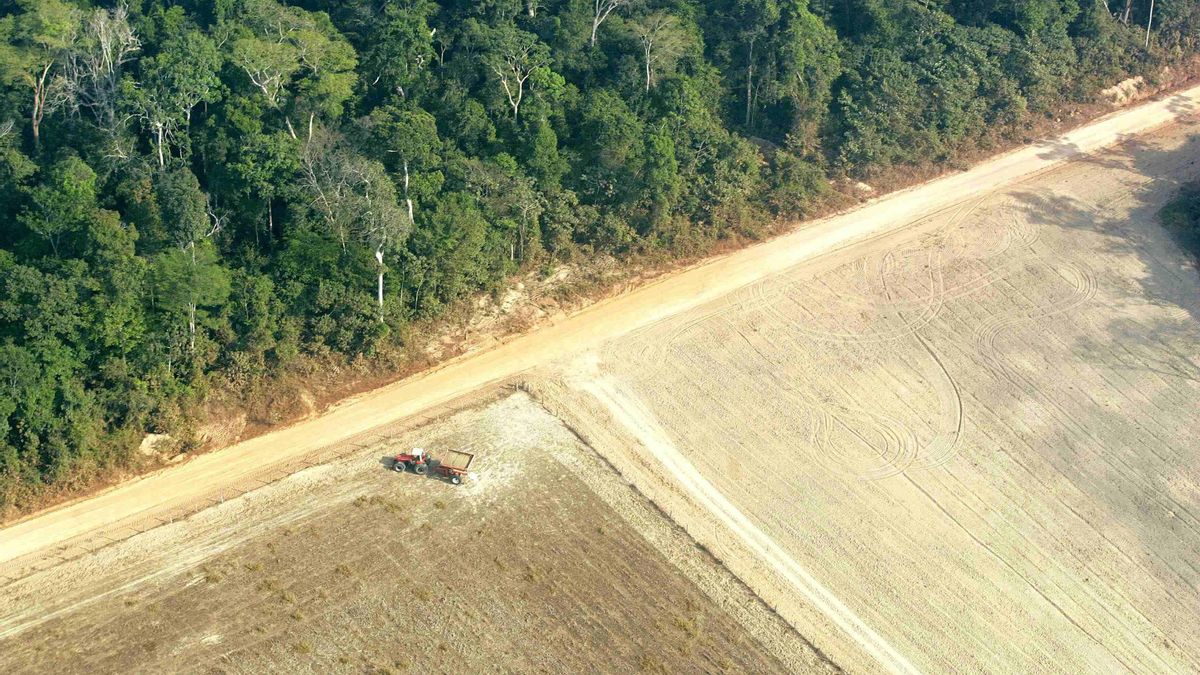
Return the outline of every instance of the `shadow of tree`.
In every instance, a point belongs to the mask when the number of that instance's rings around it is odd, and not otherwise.
[[[1034,434],[1036,453],[1079,491],[1089,525],[1137,560],[1117,587],[1135,588],[1139,578],[1150,578],[1161,593],[1132,600],[1131,605],[1191,619],[1155,622],[1162,642],[1173,654],[1187,654],[1193,665],[1200,656],[1194,617],[1187,608],[1196,606],[1200,572],[1192,563],[1200,553],[1200,494],[1193,488],[1198,474],[1196,393],[1200,391],[1200,270],[1195,257],[1159,218],[1161,209],[1178,194],[1181,185],[1200,178],[1200,135],[1182,136],[1181,129],[1171,129],[1142,139],[1128,138],[1110,149],[1083,156],[1071,144],[1046,144],[1046,156],[1075,158],[1076,162],[1103,168],[1105,172],[1069,171],[1009,192],[1023,218],[1055,232],[1040,255],[1051,262],[1055,256],[1090,266],[1101,290],[1069,325],[1050,321],[1025,334],[1025,350],[1036,350],[1056,376],[1026,370],[1009,406],[1001,414],[1010,420],[1045,420]],[[1194,104],[1182,99],[1172,111],[1189,112]],[[1030,340],[1042,336],[1050,346],[1041,348]],[[1064,527],[1062,537],[1074,536]]]
[[[1184,309],[1195,320],[1200,321],[1200,272],[1181,235],[1160,223],[1159,212],[1178,192],[1181,186],[1200,177],[1200,134],[1191,134],[1179,147],[1167,148],[1143,138],[1124,137],[1110,149],[1085,155],[1073,144],[1048,142],[1043,157],[1074,157],[1076,161],[1129,174],[1120,182],[1133,198],[1118,209],[1110,208],[1108,202],[1087,203],[1076,198],[1039,190],[1019,190],[1011,193],[1026,217],[1035,222],[1055,225],[1067,229],[1084,229],[1104,235],[1101,252],[1115,256],[1134,256],[1142,262],[1145,274],[1136,280],[1145,296],[1153,302]]]

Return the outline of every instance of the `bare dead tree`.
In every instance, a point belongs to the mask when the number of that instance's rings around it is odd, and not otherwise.
[[[603,22],[615,11],[625,6],[631,5],[635,0],[594,0],[594,13],[590,40],[590,44],[593,48],[596,43],[598,29]]]
[[[130,118],[119,111],[119,90],[123,66],[132,60],[141,47],[140,41],[129,21],[127,9],[123,4],[111,9],[96,9],[91,11],[84,20],[79,38],[68,52],[64,66],[64,83],[66,87],[67,104],[76,112],[84,108],[93,115],[98,126],[112,138],[117,139]],[[124,154],[118,149],[117,156]]]

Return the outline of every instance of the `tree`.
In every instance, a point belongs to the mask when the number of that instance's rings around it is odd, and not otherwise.
[[[316,211],[337,237],[344,253],[348,253],[350,236],[357,235],[372,249],[376,264],[378,317],[381,322],[384,318],[384,278],[386,257],[402,244],[413,223],[410,215],[397,207],[395,187],[382,164],[349,153],[341,138],[318,129],[304,150],[303,174]]]
[[[239,18],[242,22],[240,36],[232,44],[231,57],[273,108],[279,108],[284,104],[284,93],[292,93],[291,103],[303,108],[308,115],[319,114],[335,117],[341,114],[344,102],[351,96],[356,77],[354,70],[357,63],[355,52],[334,28],[326,15],[283,6],[274,0],[246,0]]]
[[[301,169],[302,183],[310,198],[309,204],[340,243],[343,253],[347,252],[354,221],[354,214],[350,208],[354,187],[358,180],[358,170],[355,157],[341,146],[341,137],[319,126],[306,140],[301,158]]]
[[[293,46],[282,41],[274,41],[253,37],[242,37],[232,44],[231,58],[245,73],[251,82],[263,95],[272,107],[279,107],[284,89],[301,66],[297,51]]]
[[[151,143],[156,152],[160,168],[164,167],[170,146],[181,128],[190,123],[193,109],[201,103],[215,101],[220,83],[216,74],[221,64],[221,56],[212,40],[197,30],[191,29],[164,42],[164,49],[157,55],[142,61],[142,81],[140,87],[130,81],[126,81],[127,97],[135,105],[138,117],[151,135]]]
[[[395,189],[383,166],[374,162],[366,162],[356,167],[359,184],[356,191],[359,213],[358,229],[364,240],[373,251],[377,266],[377,302],[380,322],[384,321],[384,276],[386,268],[385,257],[402,245],[412,226],[411,215],[403,212],[397,207]]]
[[[192,244],[186,249],[170,248],[156,256],[153,271],[157,300],[169,316],[179,315],[185,323],[188,352],[194,355],[197,350],[197,337],[198,329],[210,315],[211,310],[224,304],[230,294],[230,280],[228,272],[219,264],[216,250],[211,241],[206,239]]]
[[[82,23],[79,36],[66,53],[64,76],[69,92],[69,102],[74,111],[83,108],[90,112],[101,130],[111,139],[111,155],[126,159],[130,152],[121,146],[121,135],[126,121],[119,109],[120,82],[123,68],[141,48],[141,42],[130,24],[126,8],[121,5],[111,9],[95,9],[88,13]]]
[[[410,169],[415,170],[427,167],[438,161],[438,156],[442,143],[439,137],[435,118],[429,113],[418,108],[386,106],[375,110],[365,122],[370,131],[373,146],[382,153],[383,158],[387,164],[398,168],[402,176],[402,187],[409,221],[415,220],[411,186],[412,178]]]
[[[411,2],[403,5],[390,3],[383,6],[377,15],[371,17],[372,25],[365,27],[369,34],[362,51],[362,68],[369,86],[374,87],[378,86],[389,92],[393,92],[403,99],[408,97],[411,86],[427,73],[434,60],[433,38],[436,33],[428,24],[428,18],[438,9],[435,4],[428,2]]]
[[[193,353],[196,347],[197,317],[202,308],[218,305],[229,295],[229,275],[217,264],[216,251],[209,240],[216,230],[210,226],[208,212],[208,198],[204,195],[194,174],[188,168],[179,168],[160,174],[156,189],[163,222],[168,224],[174,248],[160,255],[158,270],[159,287],[174,306],[183,306],[186,311],[189,348]]]
[[[648,93],[654,82],[655,68],[667,68],[687,48],[689,41],[689,35],[679,27],[677,18],[670,14],[660,10],[632,23],[632,31],[639,41],[642,47],[645,76],[645,89]]]
[[[416,305],[433,307],[455,300],[470,290],[482,287],[489,277],[485,253],[489,226],[470,196],[462,193],[451,193],[438,202],[432,213],[414,228],[410,243],[410,249],[418,262],[414,267],[419,274],[410,277],[410,284],[415,284],[414,293]]]
[[[675,149],[675,142],[665,126],[650,130],[645,141],[643,173],[641,183],[645,188],[646,197],[651,208],[651,220],[655,222],[660,221],[668,216],[682,187]]]
[[[29,205],[20,219],[24,225],[47,242],[55,256],[60,256],[63,235],[81,228],[96,207],[97,188],[95,172],[78,157],[71,156],[56,163],[42,182],[30,192]]]
[[[593,16],[591,28],[590,45],[594,48],[596,43],[598,30],[601,24],[605,22],[613,12],[623,7],[631,5],[636,0],[593,0]]]
[[[549,48],[538,40],[537,36],[508,25],[493,32],[490,48],[489,67],[496,75],[512,110],[514,123],[518,120],[520,106],[525,94],[526,83],[535,72],[549,64]]]
[[[80,30],[81,14],[74,6],[60,0],[20,0],[21,13],[0,18],[0,71],[6,80],[28,86],[33,94],[30,114],[31,132],[35,147],[40,144],[40,127],[46,113],[64,104],[68,99],[66,81],[60,74],[69,48],[74,44]]]

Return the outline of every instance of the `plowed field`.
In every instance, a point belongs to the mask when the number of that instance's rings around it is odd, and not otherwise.
[[[821,264],[802,266],[574,358],[533,385],[544,401],[743,577],[821,648],[850,670],[1036,672],[1196,672],[1200,660],[1200,277],[1155,218],[1180,181],[1197,175],[1194,127],[1181,126],[951,207],[894,236]]]
[[[305,470],[275,484],[9,584],[0,592],[0,673],[181,672],[585,672],[598,667],[615,672],[781,672],[831,669],[791,628],[526,395],[519,394],[411,432],[380,430],[378,444],[334,463]],[[457,488],[436,479],[392,473],[381,459],[418,441],[432,448],[469,448],[478,455],[478,477]]]

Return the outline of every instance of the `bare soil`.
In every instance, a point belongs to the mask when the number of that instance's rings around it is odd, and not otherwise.
[[[835,661],[852,672],[1196,672],[1200,666],[1200,504],[1200,273],[1157,221],[1157,213],[1181,183],[1200,176],[1200,126],[1193,120],[948,207],[894,235],[782,273],[545,369],[529,384],[533,393]]]
[[[0,594],[0,671],[12,673],[179,672],[580,672],[599,669],[615,672],[782,672],[833,670],[801,637],[526,395],[520,393],[416,430],[377,432],[374,443],[334,463],[308,469],[270,486],[11,583]],[[476,479],[456,488],[442,481],[389,471],[385,457],[419,442],[431,450],[462,448],[476,453]]]

